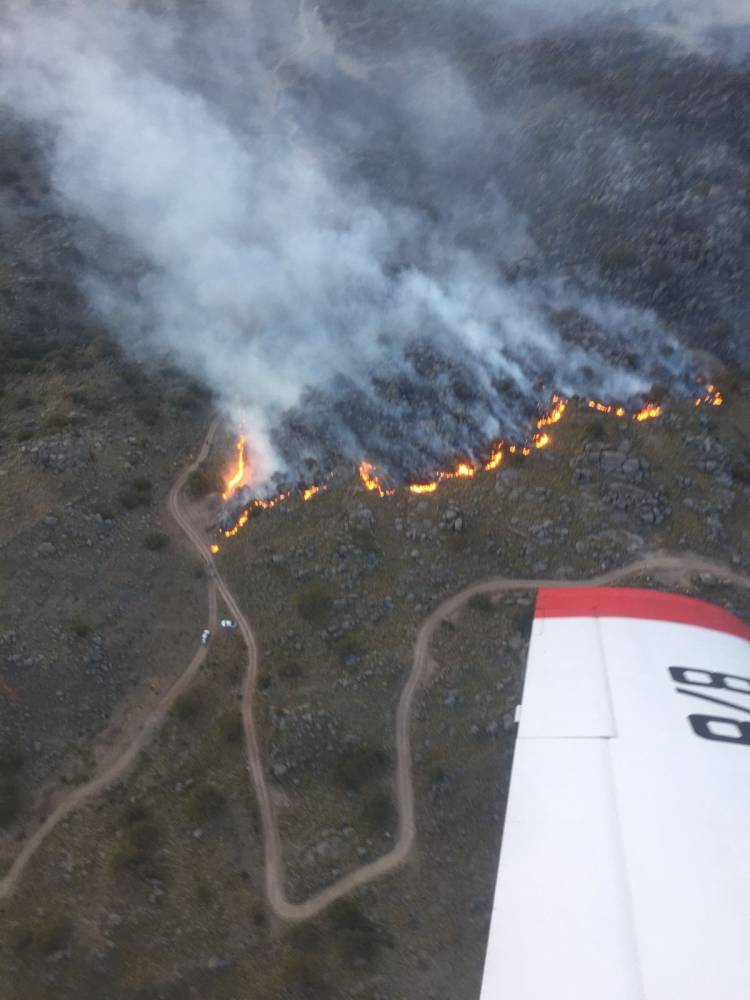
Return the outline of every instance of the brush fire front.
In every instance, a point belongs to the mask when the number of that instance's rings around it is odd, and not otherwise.
[[[549,409],[536,420],[536,432],[522,443],[509,443],[502,439],[492,446],[485,461],[479,463],[468,459],[460,461],[453,468],[437,471],[431,480],[407,484],[404,488],[410,493],[419,495],[435,493],[443,481],[471,478],[482,472],[494,471],[501,465],[506,456],[527,457],[534,451],[549,447],[554,441],[546,429],[560,422],[573,401],[580,407],[620,419],[629,419],[639,424],[659,418],[663,413],[663,406],[654,402],[648,402],[641,408],[630,412],[620,405],[606,403],[592,399],[571,401],[555,394],[551,397]],[[305,503],[324,490],[325,486],[313,484],[282,492],[268,499],[254,498],[245,506],[232,526],[220,530],[225,538],[236,537],[254,513],[270,509],[296,495]],[[239,490],[252,483],[252,470],[248,461],[245,436],[241,436],[236,445],[237,457],[235,467],[227,474],[222,499],[226,502],[235,497]],[[373,463],[363,459],[358,468],[359,478],[365,489],[385,498],[396,494],[397,487],[386,482],[378,473]],[[703,394],[694,400],[695,407],[706,406],[721,407],[725,400],[715,385],[707,383]],[[219,551],[218,545],[211,545],[212,554]]]

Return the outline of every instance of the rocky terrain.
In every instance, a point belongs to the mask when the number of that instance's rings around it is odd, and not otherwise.
[[[691,367],[714,378],[727,400],[721,408],[693,405],[702,387],[652,387],[664,414],[645,423],[593,412],[574,400],[546,448],[423,496],[367,492],[352,467],[336,467],[326,489],[307,503],[296,497],[252,518],[235,539],[218,538],[217,473],[231,462],[231,441],[220,437],[203,472],[190,478],[187,491],[193,519],[222,544],[216,561],[252,622],[261,653],[256,719],[283,847],[289,897],[297,901],[390,848],[394,839],[394,714],[420,624],[445,597],[488,575],[583,579],[655,552],[695,553],[750,574],[750,383],[745,332],[750,198],[746,68],[666,51],[664,42],[626,30],[559,32],[541,39],[492,38],[466,24],[449,37],[477,87],[513,115],[495,150],[503,191],[526,221],[528,241],[512,259],[497,246],[498,268],[510,281],[554,274],[621,302],[647,307],[693,351]],[[534,596],[521,589],[500,600],[477,597],[441,624],[431,648],[435,668],[417,697],[411,730],[417,815],[417,844],[404,867],[300,925],[278,920],[266,906],[261,830],[244,760],[240,705],[245,656],[239,634],[224,629],[212,638],[206,663],[129,774],[63,820],[35,855],[16,894],[0,906],[0,1000],[92,997],[113,1000],[245,999],[475,1000],[478,995]],[[0,127],[0,317],[0,876],[57,802],[115,757],[193,655],[206,619],[207,576],[168,515],[167,491],[198,448],[214,410],[209,393],[163,358],[140,359],[117,346],[118,330],[94,316],[77,287],[81,272],[107,244],[62,212],[51,194],[44,133],[32,133],[3,111]],[[320,8],[361,58],[412,44],[410,18],[374,17],[368,3],[324,4]],[[669,575],[632,577],[627,583],[683,590],[750,618],[750,597],[704,572],[688,580]],[[370,164],[387,187],[408,167],[383,146]],[[578,315],[562,312],[553,318],[573,343],[585,335]],[[444,24],[418,4],[420,34]]]

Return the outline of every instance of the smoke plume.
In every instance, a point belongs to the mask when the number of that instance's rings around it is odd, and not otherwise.
[[[2,18],[0,83],[8,105],[47,134],[53,187],[65,212],[81,220],[90,262],[81,280],[94,307],[133,352],[168,356],[210,386],[232,423],[248,428],[260,486],[276,473],[298,477],[336,461],[376,460],[396,480],[425,474],[455,455],[479,456],[491,439],[523,436],[536,409],[554,391],[630,401],[658,382],[682,385],[691,374],[684,349],[652,312],[546,263],[504,185],[508,167],[532,113],[523,79],[507,80],[486,52],[556,26],[600,18],[602,5],[591,0],[508,5],[412,1],[404,4],[247,2],[90,3],[14,4]],[[644,3],[629,4],[630,16],[693,46],[706,37],[706,6]],[[710,26],[731,22],[732,7],[722,2]]]

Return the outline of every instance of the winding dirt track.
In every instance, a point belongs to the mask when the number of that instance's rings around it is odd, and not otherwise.
[[[216,628],[218,593],[237,623],[249,653],[241,703],[248,771],[258,803],[264,844],[265,886],[269,905],[280,918],[290,921],[308,920],[341,897],[399,867],[409,854],[416,835],[411,752],[409,732],[414,695],[433,666],[429,651],[435,628],[475,594],[493,595],[526,589],[610,585],[638,572],[665,573],[684,579],[697,572],[708,572],[733,585],[750,590],[750,578],[695,555],[654,554],[595,577],[577,581],[554,579],[516,579],[497,576],[476,582],[443,601],[420,626],[416,640],[412,667],[397,705],[395,742],[396,756],[395,789],[399,821],[398,836],[391,851],[353,871],[302,902],[292,902],[286,896],[283,856],[269,787],[264,770],[253,714],[258,666],[257,644],[249,622],[217,569],[208,544],[181,507],[181,493],[188,476],[207,457],[219,424],[213,421],[197,457],[180,475],[169,494],[169,510],[208,568],[209,628]],[[180,693],[189,686],[206,657],[206,647],[200,646],[183,673],[163,696],[121,756],[88,783],[75,790],[59,804],[27,842],[0,883],[0,902],[12,894],[31,858],[47,836],[74,809],[124,775],[158,729]]]

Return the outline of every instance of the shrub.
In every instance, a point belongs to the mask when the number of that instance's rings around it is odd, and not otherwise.
[[[31,928],[26,925],[15,925],[11,930],[9,934],[9,943],[11,948],[14,952],[19,953],[27,949],[33,942],[33,932]]]
[[[58,915],[51,915],[42,919],[33,929],[33,940],[36,945],[45,955],[60,950],[66,943],[70,937],[71,929],[69,922],[65,917]]]
[[[474,611],[485,614],[494,610],[494,606],[492,600],[488,594],[479,593],[472,596],[467,603],[469,608]]]
[[[15,408],[20,411],[32,407],[34,402],[32,397],[27,393],[22,393],[15,398],[14,403]]]
[[[142,400],[135,405],[134,410],[136,417],[149,427],[154,426],[158,421],[160,414],[159,406],[156,402],[148,400]]]
[[[79,618],[75,618],[71,624],[71,628],[75,636],[82,638],[88,637],[92,631],[91,625],[86,620]]]
[[[610,244],[603,250],[603,263],[610,269],[618,270],[635,267],[640,263],[640,256],[635,248],[631,245],[625,242],[618,241]]]
[[[243,733],[242,719],[240,713],[234,712],[224,716],[219,725],[219,732],[223,741],[230,744],[236,744],[241,741]]]
[[[129,803],[124,814],[124,821],[128,824],[132,824],[144,821],[147,817],[147,810],[144,804],[139,802]]]
[[[187,803],[188,815],[195,822],[206,821],[218,815],[223,810],[225,803],[224,797],[216,787],[208,783],[202,783],[194,789]]]
[[[326,621],[330,613],[332,605],[330,597],[320,588],[314,587],[298,595],[296,601],[297,612],[303,620],[312,624],[321,624]]]
[[[731,470],[731,474],[734,481],[743,484],[750,484],[750,464],[742,463],[737,463],[732,465]]]
[[[198,689],[192,688],[179,696],[176,700],[174,709],[176,717],[182,722],[191,722],[195,720],[200,713],[202,706],[202,700],[201,695]]]
[[[278,670],[279,676],[286,680],[297,680],[302,677],[303,671],[300,665],[297,661],[292,660],[283,662]]]
[[[353,900],[342,899],[333,903],[328,911],[328,919],[337,936],[339,946],[345,958],[351,963],[370,963],[376,958],[384,944],[392,944],[391,940],[360,908]]]
[[[19,429],[16,436],[17,443],[22,443],[27,441],[33,438],[34,434],[33,428],[25,426]]]
[[[189,495],[195,499],[201,499],[210,493],[220,492],[224,486],[218,474],[212,473],[204,466],[200,466],[190,472],[186,484],[186,489]]]
[[[5,826],[10,824],[15,820],[20,808],[20,792],[17,783],[13,780],[0,780],[0,826]]]
[[[362,817],[365,823],[374,831],[386,831],[394,825],[396,814],[391,796],[381,791],[367,801],[362,812]]]
[[[359,746],[345,751],[340,758],[336,768],[336,778],[339,784],[350,791],[358,790],[366,783],[381,777],[388,767],[389,763],[388,754],[381,748]]]
[[[162,551],[169,545],[169,536],[165,533],[157,530],[149,532],[144,536],[143,544],[146,549],[150,551]]]
[[[70,425],[70,419],[69,415],[63,414],[58,412],[46,416],[44,420],[45,427],[52,432],[58,432],[63,430]]]
[[[137,492],[145,494],[149,494],[152,489],[152,482],[148,477],[141,475],[133,478],[132,485]]]
[[[5,778],[11,778],[16,776],[23,768],[23,754],[21,748],[14,743],[11,743],[0,746],[0,777]]]
[[[350,537],[353,544],[362,551],[369,554],[373,554],[379,552],[379,547],[376,539],[373,533],[370,529],[360,526],[355,526],[350,529]]]
[[[342,666],[354,666],[361,657],[364,652],[364,648],[359,640],[350,635],[341,639],[336,646],[336,652],[338,659]]]
[[[146,476],[137,476],[121,495],[120,498],[122,505],[127,509],[134,509],[139,506],[149,504],[152,498],[152,483]]]

